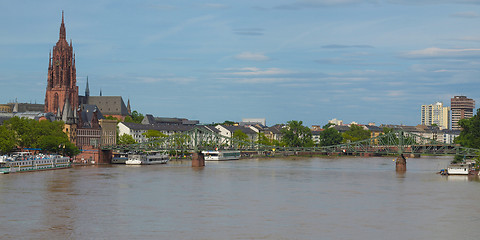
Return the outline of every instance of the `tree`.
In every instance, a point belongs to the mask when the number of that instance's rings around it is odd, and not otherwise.
[[[459,125],[462,129],[459,136],[454,141],[464,147],[472,148],[476,148],[479,149],[480,147],[480,109],[478,109],[476,114],[471,118],[467,119],[461,119],[458,123]]]
[[[15,132],[6,128],[5,126],[0,126],[0,154],[3,154],[11,152],[14,148],[16,146],[15,141]]]
[[[336,145],[341,143],[343,139],[342,134],[339,133],[335,128],[331,127],[327,124],[327,128],[326,129],[324,125],[324,131],[320,132],[320,145],[323,146],[329,146]]]
[[[237,123],[236,122],[227,120],[223,122],[222,125],[233,126]]]
[[[152,140],[156,138],[159,138],[168,137],[167,135],[157,130],[146,130],[148,131],[142,134],[143,135],[149,140]]]
[[[120,122],[120,119],[117,118],[113,116],[106,116],[105,119],[110,120],[117,120],[115,121]]]
[[[311,130],[307,127],[302,125],[303,123],[304,122],[300,121],[293,120],[288,122],[287,123],[286,127],[282,128],[281,131],[283,135],[282,140],[282,141],[286,146],[293,147],[311,147],[315,144],[313,142]]]
[[[118,139],[117,143],[120,145],[122,145],[135,144],[136,142],[132,136],[127,134],[122,134],[124,135],[121,135]]]
[[[140,123],[142,122],[144,117],[143,114],[140,113],[135,110],[131,114],[131,116],[126,116],[124,121],[127,122]]]
[[[7,136],[14,141],[14,145],[18,146],[22,148],[27,147],[41,148],[43,152],[51,152],[69,154],[69,156],[73,156],[79,153],[78,149],[74,144],[70,143],[67,134],[63,131],[64,123],[60,121],[56,121],[52,122],[48,121],[38,121],[31,119],[14,117],[4,122],[3,129],[6,129],[5,135],[0,133],[1,138],[5,139]],[[68,152],[66,149],[68,146]],[[12,149],[8,146],[8,148]]]
[[[372,131],[363,129],[362,127],[354,124],[352,124],[348,130],[342,134],[344,143],[345,142],[354,142],[359,141],[370,138],[371,136],[371,132]]]
[[[268,146],[273,145],[271,141],[266,137],[264,133],[259,132],[258,134],[258,138],[257,143],[259,144],[266,145]]]
[[[247,142],[249,141],[249,139],[248,135],[243,132],[242,130],[238,129],[237,130],[236,129],[232,135],[232,138],[240,141]]]

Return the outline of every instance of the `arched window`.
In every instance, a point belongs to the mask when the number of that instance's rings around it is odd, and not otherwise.
[[[59,104],[59,98],[57,93],[55,93],[54,98],[54,107],[53,111],[56,112],[58,110]]]

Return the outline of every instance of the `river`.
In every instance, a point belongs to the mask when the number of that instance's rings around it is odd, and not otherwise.
[[[343,157],[339,158],[254,159],[223,162],[207,162],[203,169],[190,168],[190,162],[171,162],[166,165],[142,166],[117,165],[76,167],[69,169],[0,175],[0,239],[403,239],[477,239],[480,235],[480,183],[478,178],[459,176],[441,176],[435,172],[446,167],[452,157],[426,157],[408,159],[406,174],[396,174],[393,157]]]

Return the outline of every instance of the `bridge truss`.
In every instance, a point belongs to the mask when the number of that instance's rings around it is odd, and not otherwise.
[[[132,151],[147,151],[151,150],[160,151],[169,151],[196,152],[204,150],[234,150],[264,152],[277,152],[281,153],[302,152],[308,152],[322,154],[344,153],[345,154],[360,154],[365,153],[382,155],[393,154],[421,154],[446,155],[479,156],[479,149],[461,147],[460,145],[442,143],[416,134],[400,130],[391,132],[372,138],[360,141],[340,144],[331,146],[313,147],[288,147],[264,145],[252,142],[243,141],[233,138],[224,136],[204,128],[194,128],[192,130],[162,138],[154,139],[147,142],[128,145],[102,146],[103,150]]]

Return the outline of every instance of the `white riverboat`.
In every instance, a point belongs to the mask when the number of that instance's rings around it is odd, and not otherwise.
[[[447,168],[447,174],[450,175],[469,175],[471,170],[472,170],[472,164],[470,163],[461,163],[457,164],[450,164]]]
[[[169,160],[169,155],[164,153],[159,152],[155,152],[151,152],[133,153],[129,153],[128,155],[128,159],[125,163],[125,164],[130,165],[141,165],[162,164],[166,164]]]
[[[202,152],[204,155],[204,160],[207,161],[220,161],[233,160],[237,160],[239,159],[241,154],[240,151],[231,151],[223,150],[220,150],[216,151],[202,151]]]
[[[71,167],[71,162],[69,157],[64,157],[60,155],[48,155],[40,154],[34,155],[29,152],[17,152],[10,155],[0,156],[0,174],[4,174],[29,171],[46,170],[65,168]]]

